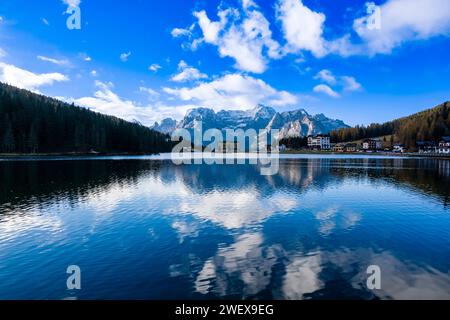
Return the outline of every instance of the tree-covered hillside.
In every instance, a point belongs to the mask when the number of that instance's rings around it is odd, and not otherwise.
[[[344,142],[389,135],[394,135],[396,142],[402,143],[409,148],[415,148],[417,141],[438,141],[441,137],[450,135],[450,121],[449,117],[450,107],[450,102],[446,102],[434,108],[423,111],[413,115],[388,122],[381,124],[372,124],[368,126],[358,126],[351,128],[341,129],[330,133],[332,142]]]
[[[154,153],[170,151],[172,144],[167,136],[136,123],[131,123],[118,118],[101,114],[47,97],[0,83],[0,153],[48,153],[87,152],[91,151],[109,153]]]

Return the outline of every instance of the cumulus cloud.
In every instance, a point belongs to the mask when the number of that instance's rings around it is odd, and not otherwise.
[[[272,35],[269,22],[259,10],[253,1],[247,0],[242,2],[241,8],[231,8],[220,10],[217,12],[218,20],[215,21],[210,19],[205,11],[198,11],[194,12],[194,16],[197,20],[195,24],[189,29],[189,33],[180,29],[172,30],[172,35],[192,35],[193,28],[197,25],[201,31],[202,36],[193,40],[191,44],[191,48],[196,49],[200,43],[205,43],[217,46],[220,57],[229,57],[235,60],[235,67],[240,70],[256,73],[262,73],[267,69],[267,65],[270,59],[277,59],[283,56],[283,53],[279,43],[272,39]]]
[[[352,55],[362,53],[362,48],[351,43],[350,35],[346,34],[339,38],[328,40],[324,38],[324,33],[326,18],[324,13],[314,11],[305,5],[302,0],[279,0],[276,10],[276,14],[277,18],[281,23],[283,35],[287,43],[286,44],[284,50],[289,53],[300,54],[304,51],[309,51],[317,58],[321,58],[331,53],[337,54],[346,57]]]
[[[239,70],[256,73],[261,73],[265,71],[270,60],[280,58],[289,53],[300,55],[304,52],[309,52],[318,59],[330,54],[334,54],[344,57],[359,55],[389,54],[395,48],[409,41],[422,40],[441,35],[450,36],[450,7],[447,0],[387,0],[381,7],[381,29],[371,28],[367,26],[373,17],[373,13],[364,14],[353,21],[353,31],[333,38],[326,38],[324,32],[326,28],[326,15],[305,5],[303,0],[278,0],[275,6],[275,15],[281,27],[281,32],[285,41],[282,46],[273,39],[269,23],[253,0],[241,0],[241,6],[236,8],[221,6],[217,13],[218,20],[211,19],[204,10],[193,12],[197,22],[185,29],[179,28],[172,29],[172,36],[177,37],[185,36],[189,38],[191,49],[196,49],[201,43],[205,43],[217,46],[219,55],[223,57],[229,57],[235,60],[235,67]],[[195,30],[197,26],[201,32],[201,37],[195,37]],[[371,1],[366,6],[374,5]]]
[[[409,41],[422,40],[441,35],[450,36],[450,7],[447,0],[389,0],[379,7],[381,15],[381,28],[369,28],[368,25],[373,18],[372,12],[354,20],[353,27],[357,41],[352,41],[352,35],[349,33],[335,39],[325,39],[324,33],[326,18],[325,14],[316,12],[304,5],[302,0],[279,0],[276,10],[277,17],[281,24],[284,37],[286,41],[286,51],[293,53],[300,53],[307,50],[319,58],[329,54],[336,54],[341,56],[387,54],[391,53],[393,49]],[[368,2],[365,6],[374,6],[373,2]]]
[[[341,76],[337,77],[329,70],[325,69],[317,73],[313,78],[322,81],[328,85],[322,84],[317,86],[312,90],[317,93],[324,93],[332,97],[338,98],[341,95],[331,88],[333,86],[338,86],[344,91],[348,92],[361,91],[363,88],[361,84],[353,77],[349,76]]]
[[[194,12],[194,16],[197,18],[199,27],[200,27],[203,33],[204,40],[208,43],[217,44],[219,39],[219,34],[222,28],[226,25],[227,21],[227,16],[230,11],[220,11],[218,14],[221,20],[212,22],[208,17],[205,11]]]
[[[137,120],[145,125],[149,126],[156,122],[168,117],[172,117],[178,119],[184,116],[187,111],[196,106],[192,105],[165,105],[155,101],[152,105],[142,105],[134,101],[122,97],[114,92],[114,84],[110,82],[95,81],[96,91],[90,96],[75,98],[64,98],[63,100],[80,106],[85,107],[97,112],[114,116],[129,121]],[[138,91],[148,94],[151,101],[155,100],[159,94],[153,89],[145,87],[140,87]]]
[[[365,43],[369,54],[387,54],[391,53],[393,49],[408,41],[422,40],[441,35],[446,36],[450,36],[450,8],[448,0],[389,0],[380,7],[381,17],[381,29],[367,28],[367,23],[371,17],[369,14],[354,21],[354,30]],[[374,3],[367,3],[369,5]]]
[[[176,38],[185,36],[190,37],[192,34],[193,29],[195,28],[195,24],[193,24],[188,28],[176,28],[172,29],[171,33],[172,37]]]
[[[128,60],[131,54],[131,52],[126,52],[128,53],[122,53],[120,56],[120,60],[123,62],[129,61]]]
[[[244,110],[253,107],[258,103],[267,104],[273,106],[283,106],[295,104],[298,100],[295,96],[285,91],[278,91],[263,81],[246,75],[238,74],[229,74],[207,83],[203,83],[191,88],[186,87],[173,89],[174,88],[164,88],[165,92],[182,100],[194,102],[219,110],[223,108],[230,109],[239,109]]]
[[[208,78],[209,77],[205,74],[201,73],[199,70],[188,65],[187,65],[185,61],[181,60],[178,65],[178,67],[179,73],[175,75],[171,78],[171,81],[178,82],[185,82],[195,80]]]
[[[190,33],[191,32],[187,29],[179,28],[175,28],[171,31],[171,35],[176,38],[176,37],[185,36],[189,35]]]
[[[82,0],[62,0],[64,4],[68,5],[70,7],[78,7],[80,5],[81,1]]]
[[[288,43],[287,47],[290,52],[297,52],[303,50],[311,51],[316,57],[323,57],[327,52],[325,46],[325,41],[322,36],[323,36],[324,23],[326,19],[325,15],[322,13],[315,12],[304,5],[301,0],[280,0],[276,9],[277,17],[281,22],[284,37]]]
[[[16,67],[16,66],[4,63],[0,63],[0,81],[20,88],[25,89],[36,92],[40,92],[38,90],[41,86],[52,85],[56,82],[68,81],[69,79],[67,76],[60,73],[48,73],[38,74]]]
[[[154,64],[150,65],[148,69],[153,72],[157,72],[158,70],[162,68],[159,64]]]
[[[332,85],[336,84],[336,79],[332,72],[326,69],[324,69],[317,73],[317,74],[314,78],[314,79],[318,79]]]
[[[356,80],[354,77],[346,76],[341,77],[341,78],[343,82],[343,86],[345,91],[358,91],[362,90],[362,85],[356,81]]]
[[[147,94],[150,100],[152,100],[158,97],[159,97],[160,94],[156,91],[153,89],[146,87],[141,86],[139,89],[139,91]]]
[[[69,61],[66,59],[60,60],[62,59],[57,59],[44,56],[40,55],[38,55],[37,58],[38,59],[42,61],[47,62],[60,66],[65,66],[69,65]]]
[[[95,81],[95,85],[97,89],[93,97],[84,97],[71,100],[76,104],[88,108],[101,113],[115,116],[130,121],[137,119],[144,122],[150,118],[153,118],[154,115],[151,108],[139,108],[136,103],[130,100],[123,99],[113,92],[114,85],[111,83],[107,83],[99,81]]]
[[[335,92],[332,88],[327,85],[323,84],[322,84],[315,86],[313,89],[314,92],[319,93],[323,93],[331,97],[336,98],[340,97],[339,93]]]

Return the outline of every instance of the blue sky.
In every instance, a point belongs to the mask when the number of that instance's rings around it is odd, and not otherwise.
[[[5,0],[0,3],[0,81],[76,103],[94,110],[131,120],[136,119],[147,125],[166,117],[181,118],[190,107],[201,106],[222,109],[249,109],[260,103],[273,106],[280,111],[303,108],[312,113],[323,113],[330,117],[341,119],[352,125],[384,121],[417,112],[450,99],[450,7],[447,0],[387,0],[370,2],[354,0],[331,1],[319,0],[215,0],[121,1],[93,0]],[[78,6],[81,14],[81,30],[68,30],[66,22],[70,15],[65,13],[70,6]]]

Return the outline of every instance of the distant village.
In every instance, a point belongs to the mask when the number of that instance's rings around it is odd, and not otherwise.
[[[387,143],[380,138],[376,138],[366,139],[359,142],[345,143],[331,143],[331,138],[327,135],[317,135],[307,137],[307,145],[306,150],[319,151],[329,151],[339,153],[353,153],[364,152],[368,153],[385,152],[397,153],[416,152],[421,154],[438,155],[450,155],[450,137],[448,136],[442,137],[438,142],[430,141],[416,141],[416,150],[407,150],[403,144],[394,144],[390,146],[386,146]],[[279,149],[280,152],[294,150],[287,147],[283,144],[280,144]]]

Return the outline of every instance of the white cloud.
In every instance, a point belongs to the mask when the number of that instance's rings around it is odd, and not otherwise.
[[[301,0],[280,0],[276,9],[277,13],[277,18],[281,21],[284,37],[288,43],[287,47],[290,52],[297,52],[303,50],[311,51],[316,57],[322,57],[327,53],[324,39],[322,38],[324,25],[326,18],[324,14],[313,11],[304,5]]]
[[[92,58],[87,54],[83,52],[81,54],[80,52],[78,56],[83,60],[87,62],[93,61],[92,60]]]
[[[197,18],[199,27],[200,27],[203,33],[204,40],[208,43],[217,44],[219,39],[219,33],[225,25],[227,21],[227,17],[228,11],[221,11],[217,14],[220,18],[220,21],[216,21],[214,22],[209,19],[205,11],[198,12],[194,12],[194,16]]]
[[[317,74],[314,78],[314,79],[318,79],[323,81],[329,84],[330,85],[335,85],[336,83],[336,79],[332,72],[330,70],[324,69],[317,73]]]
[[[192,32],[195,27],[195,24],[193,24],[188,28],[176,28],[172,29],[171,33],[172,37],[176,38],[185,36],[189,37],[192,36]]]
[[[341,78],[343,82],[343,86],[345,91],[358,91],[362,90],[362,85],[356,81],[357,80],[353,77],[347,76],[342,76]]]
[[[450,6],[448,0],[389,0],[380,7],[381,11],[381,29],[371,29],[367,28],[367,22],[370,17],[369,15],[355,20],[353,28],[356,32],[366,44],[368,53],[372,55],[377,53],[386,54],[391,53],[394,48],[399,46],[408,41],[422,40],[441,35],[450,36]]]
[[[50,25],[49,21],[45,18],[42,18],[41,20],[45,25],[49,26]]]
[[[141,86],[139,89],[140,92],[143,92],[147,94],[149,98],[150,99],[154,99],[158,97],[159,97],[160,94],[156,91],[150,88]]]
[[[450,36],[450,7],[447,0],[389,0],[380,6],[381,11],[381,29],[369,28],[367,24],[372,18],[372,13],[355,20],[353,24],[353,28],[359,38],[357,42],[352,42],[350,34],[345,34],[339,38],[327,40],[323,34],[326,18],[325,14],[313,11],[303,4],[302,0],[279,0],[276,10],[278,18],[281,22],[283,34],[287,42],[285,51],[293,53],[300,53],[304,51],[310,51],[314,56],[319,58],[332,53],[345,57],[353,55],[364,55],[389,54],[395,48],[409,41],[422,40],[441,35]],[[365,6],[374,5],[371,1]]]
[[[178,67],[179,73],[175,75],[171,78],[171,81],[178,82],[185,82],[195,80],[208,78],[209,77],[205,74],[201,73],[198,69],[188,66],[185,61],[181,60],[178,65]]]
[[[192,101],[219,110],[223,108],[230,109],[239,109],[244,110],[253,107],[259,103],[267,104],[273,106],[283,106],[297,104],[297,98],[293,95],[285,91],[278,91],[263,81],[249,76],[238,74],[229,74],[210,82],[206,83],[202,83],[192,88],[185,87],[176,89],[170,88],[164,88],[164,92],[177,97],[184,101]]]
[[[81,1],[82,0],[62,0],[63,3],[71,7],[76,7],[80,5]]]
[[[242,0],[240,8],[219,9],[217,15],[219,19],[213,22],[204,11],[193,12],[198,22],[187,29],[174,28],[171,33],[175,37],[187,36],[191,41],[191,49],[196,49],[200,43],[207,43],[217,46],[221,57],[230,57],[236,61],[235,67],[241,70],[256,73],[261,73],[265,71],[270,59],[280,58],[289,53],[300,54],[305,51],[311,52],[317,59],[330,54],[336,54],[344,57],[359,55],[389,54],[395,48],[408,41],[422,40],[441,35],[450,36],[450,7],[447,0],[387,0],[381,7],[381,29],[368,28],[367,23],[370,19],[369,15],[358,18],[353,23],[354,35],[349,33],[332,39],[325,39],[324,34],[326,17],[324,13],[315,11],[305,5],[302,0],[278,0],[276,7],[276,17],[281,24],[281,28],[286,44],[282,47],[273,39],[268,20],[263,15],[253,0]],[[193,39],[195,25],[199,27],[202,33],[202,37]]]
[[[4,51],[1,47],[0,49],[0,58],[2,58],[6,56],[7,55],[6,51]]]
[[[120,56],[120,60],[123,62],[129,61],[128,60],[131,54],[131,52],[126,52],[128,53],[122,53]]]
[[[156,72],[160,69],[163,68],[158,64],[154,64],[150,65],[148,69],[151,71]]]
[[[323,93],[331,97],[336,98],[340,97],[341,96],[330,87],[329,86],[324,84],[321,84],[314,87],[313,91],[317,93]]]
[[[97,70],[93,69],[95,70],[93,70],[90,72],[91,76],[96,77],[98,76],[98,74]]]
[[[47,62],[60,66],[65,66],[69,65],[69,61],[65,59],[64,60],[60,60],[44,56],[40,55],[36,58],[42,61]]]
[[[176,38],[177,37],[183,36],[187,36],[190,35],[191,32],[187,29],[179,28],[175,28],[171,31],[171,35]]]
[[[253,1],[243,1],[242,8],[231,8],[218,11],[219,21],[211,21],[205,11],[194,12],[194,15],[197,19],[197,23],[201,30],[203,38],[193,40],[192,47],[196,48],[199,43],[203,42],[217,46],[220,57],[230,57],[236,61],[235,67],[240,70],[256,73],[261,73],[266,70],[269,58],[276,59],[282,57],[283,53],[279,44],[272,39],[272,33],[269,27],[269,22],[257,8]]]
[[[133,101],[121,97],[113,91],[115,84],[98,81],[95,81],[96,90],[93,96],[82,97],[77,99],[71,98],[62,99],[70,103],[85,107],[100,113],[111,115],[121,118],[128,121],[138,120],[145,125],[151,126],[155,121],[159,121],[165,118],[170,117],[178,119],[182,118],[189,109],[197,107],[193,105],[177,105],[169,106],[158,103],[154,103],[150,106],[143,106]],[[158,93],[152,89],[143,87],[142,86],[139,90],[148,94]]]
[[[321,92],[333,97],[339,97],[339,94],[333,90],[330,86],[339,86],[344,91],[348,92],[361,91],[363,88],[361,84],[353,77],[349,76],[342,76],[336,77],[330,70],[324,69],[317,73],[314,79],[320,80],[329,85],[322,84],[314,88],[314,92]]]
[[[114,86],[112,83],[107,83],[99,81],[95,81],[95,84],[98,90],[95,92],[93,97],[84,97],[76,99],[73,99],[73,102],[78,105],[89,108],[100,113],[111,115],[130,121],[137,119],[144,121],[149,117],[153,116],[150,108],[140,108],[132,101],[123,99],[112,91]]]
[[[36,74],[27,70],[22,69],[15,66],[3,63],[0,63],[0,81],[23,89],[27,89],[33,91],[38,92],[38,88],[42,86],[51,85],[56,82],[70,81],[68,77],[60,73],[50,73]]]

